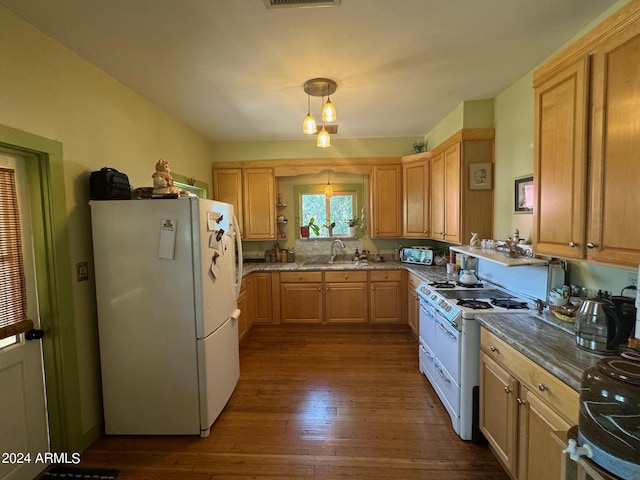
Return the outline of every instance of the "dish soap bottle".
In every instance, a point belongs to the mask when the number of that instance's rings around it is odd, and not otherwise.
[[[357,261],[359,260],[360,256],[360,254],[357,248],[356,248],[354,256],[354,260]]]

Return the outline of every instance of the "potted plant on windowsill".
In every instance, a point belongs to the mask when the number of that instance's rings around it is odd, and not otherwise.
[[[320,230],[320,226],[315,223],[315,218],[311,217],[306,225],[300,225],[300,238],[309,238],[310,232],[311,231],[317,236],[319,236]]]
[[[349,237],[356,237],[356,228],[359,226],[360,222],[360,218],[358,217],[354,217],[349,219],[348,218],[347,222],[349,229]]]

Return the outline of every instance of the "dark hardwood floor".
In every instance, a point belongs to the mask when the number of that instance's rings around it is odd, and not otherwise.
[[[407,326],[356,326],[292,325],[288,326],[255,326],[241,345],[241,376],[235,392],[207,438],[187,437],[104,436],[83,453],[81,467],[120,469],[118,480],[292,479],[296,478],[337,479],[508,479],[487,447],[463,441],[454,433],[448,415],[426,379],[418,370],[417,344]]]

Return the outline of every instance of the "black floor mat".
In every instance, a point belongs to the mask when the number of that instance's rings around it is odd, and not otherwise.
[[[116,479],[118,475],[118,471],[113,469],[90,469],[82,468],[60,467],[53,466],[37,479],[39,480],[72,480],[76,479],[81,480],[111,480]]]

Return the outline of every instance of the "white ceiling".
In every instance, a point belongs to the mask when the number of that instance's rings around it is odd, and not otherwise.
[[[339,138],[423,136],[462,101],[491,98],[531,70],[616,1],[612,0],[344,0],[336,7],[267,9],[263,0],[4,0],[0,3],[126,85],[214,141],[277,140],[304,139],[300,126],[308,108],[303,83],[313,77],[327,77],[337,81],[337,91],[331,98],[338,111]],[[321,99],[312,97],[312,114],[318,119]]]

